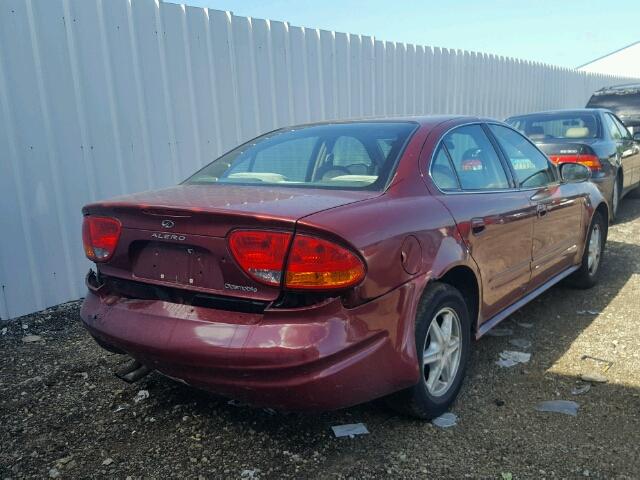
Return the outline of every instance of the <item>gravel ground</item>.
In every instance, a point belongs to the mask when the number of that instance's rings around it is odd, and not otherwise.
[[[640,478],[640,200],[628,199],[621,204],[621,220],[611,228],[600,285],[589,291],[576,291],[557,286],[501,324],[514,332],[511,336],[486,337],[475,344],[469,375],[460,397],[452,410],[459,417],[457,426],[447,429],[399,416],[378,402],[320,415],[284,414],[240,406],[152,374],[131,386],[120,381],[111,373],[126,360],[101,350],[80,326],[77,301],[0,325],[0,478],[261,478],[515,478]],[[519,350],[508,343],[517,337],[530,341],[531,362],[503,369],[495,364],[501,350]],[[544,400],[574,400],[580,405],[577,417],[536,411],[535,406]],[[335,438],[330,426],[363,421],[371,433],[353,438]],[[605,376],[608,383],[593,384],[587,393],[572,395],[572,390],[587,384],[579,379],[584,373]],[[134,399],[140,390],[148,390],[149,397],[138,402]]]

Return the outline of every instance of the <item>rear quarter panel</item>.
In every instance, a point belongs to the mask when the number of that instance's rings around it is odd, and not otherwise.
[[[357,304],[380,296],[415,278],[423,278],[424,284],[430,279],[439,277],[455,265],[467,265],[476,271],[476,267],[470,257],[452,216],[444,206],[429,193],[419,167],[425,149],[433,148],[439,134],[448,121],[433,127],[422,127],[415,133],[400,160],[395,174],[386,192],[378,197],[323,211],[300,219],[296,227],[299,232],[307,231],[345,241],[361,255],[367,265],[367,274],[363,282],[352,293],[352,300]]]

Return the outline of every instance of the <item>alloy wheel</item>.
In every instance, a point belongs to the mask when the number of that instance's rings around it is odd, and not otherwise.
[[[457,313],[448,306],[439,310],[434,316],[430,324],[423,349],[423,373],[428,393],[435,397],[439,397],[443,395],[451,388],[460,365],[461,355],[461,323]]]

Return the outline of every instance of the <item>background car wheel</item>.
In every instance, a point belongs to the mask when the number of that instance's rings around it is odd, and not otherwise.
[[[414,386],[388,397],[388,403],[395,409],[403,413],[423,419],[431,419],[444,413],[454,401],[460,390],[467,368],[469,356],[471,336],[471,327],[467,305],[459,291],[450,285],[436,282],[429,286],[423,295],[416,318],[415,336],[418,360],[420,367],[420,381]]]
[[[606,238],[606,227],[604,217],[597,211],[593,217],[587,237],[581,264],[580,269],[571,276],[569,278],[570,283],[577,288],[585,289],[593,287],[596,283],[600,269]]]
[[[615,181],[614,181],[612,190],[611,207],[611,221],[613,222],[616,218],[619,206],[620,198],[620,178],[616,177]]]

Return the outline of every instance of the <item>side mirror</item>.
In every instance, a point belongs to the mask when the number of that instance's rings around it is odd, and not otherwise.
[[[633,133],[633,140],[637,142],[640,142],[640,131]]]
[[[591,178],[591,170],[584,165],[577,163],[561,163],[559,166],[561,178],[564,183],[578,183],[586,181]]]

